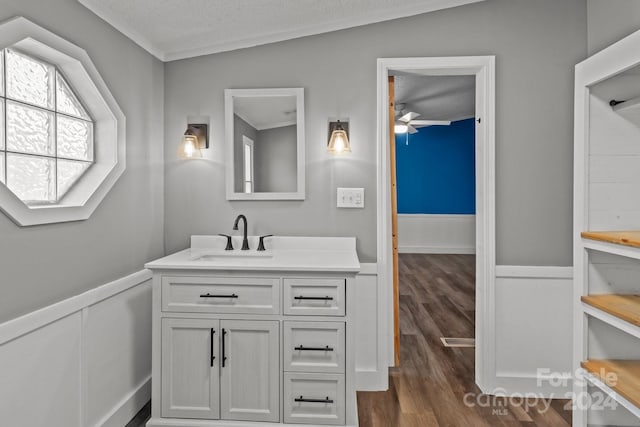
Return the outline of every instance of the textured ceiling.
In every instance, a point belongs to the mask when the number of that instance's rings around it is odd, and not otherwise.
[[[297,100],[295,96],[264,96],[260,97],[238,97],[234,98],[234,112],[254,128],[258,130],[268,129],[296,124],[297,115],[296,104]]]
[[[421,114],[417,120],[447,120],[454,121],[474,117],[475,113],[475,76],[435,76],[413,75],[396,75],[394,84],[395,102],[404,104],[404,113],[411,111]]]
[[[77,0],[161,60],[167,61],[248,47],[404,17],[476,2],[484,0],[134,0]]]

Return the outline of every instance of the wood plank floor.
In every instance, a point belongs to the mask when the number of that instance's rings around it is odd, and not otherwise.
[[[542,401],[529,400],[520,405],[513,405],[509,399],[482,396],[474,381],[474,348],[445,348],[439,337],[452,337],[473,338],[475,319],[475,255],[440,255],[400,254],[399,263],[400,287],[400,320],[401,342],[400,367],[390,369],[389,391],[383,392],[358,392],[358,410],[361,427],[491,427],[510,426],[571,427],[571,412],[564,409],[568,401],[553,401],[547,411]]]
[[[399,258],[400,294],[401,365],[390,370],[389,390],[384,392],[358,392],[358,413],[361,427],[571,427],[571,412],[564,409],[567,401],[555,400],[547,407],[548,402],[531,400],[515,405],[510,400],[482,396],[474,381],[474,348],[444,348],[439,337],[474,337],[475,297],[475,257],[471,255],[433,255],[401,254]],[[149,417],[150,407],[146,406],[127,427],[142,427]]]

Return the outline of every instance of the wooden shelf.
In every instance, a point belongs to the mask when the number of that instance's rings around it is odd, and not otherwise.
[[[640,231],[633,230],[631,231],[586,231],[581,233],[581,236],[586,239],[600,241],[633,247],[640,248]]]
[[[640,231],[633,230],[627,231],[586,231],[581,233],[583,244],[585,248],[613,254],[631,258],[640,259]]]
[[[632,324],[636,326],[640,326],[640,295],[606,294],[601,295],[594,295],[582,296],[581,300],[585,303]]]
[[[605,392],[615,400],[620,403],[637,416],[640,416],[640,360],[613,360],[601,359],[599,360],[588,360],[581,363],[582,368],[588,373],[587,380]]]

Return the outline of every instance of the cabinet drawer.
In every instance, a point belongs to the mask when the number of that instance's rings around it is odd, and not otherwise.
[[[162,280],[162,310],[170,312],[201,312],[257,314],[280,314],[279,279],[257,278],[190,277],[165,276]]]
[[[284,279],[284,313],[290,315],[312,315],[345,316],[345,279]]]
[[[284,371],[308,372],[344,373],[345,361],[345,324],[341,322],[300,322],[284,321]]]
[[[338,374],[318,374],[284,373],[284,423],[320,424],[333,425],[345,425],[345,388],[344,375]]]

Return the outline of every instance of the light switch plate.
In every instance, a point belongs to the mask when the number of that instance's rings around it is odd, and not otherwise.
[[[337,188],[337,208],[364,208],[364,188]]]

